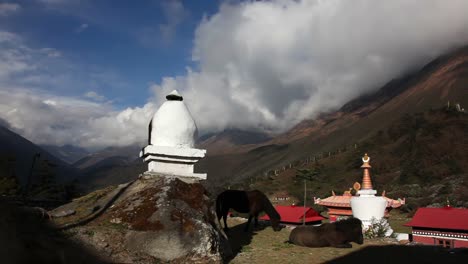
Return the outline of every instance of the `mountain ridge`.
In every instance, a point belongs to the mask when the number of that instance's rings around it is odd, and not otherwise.
[[[6,157],[13,157],[15,161],[15,173],[21,185],[26,185],[29,176],[33,165],[33,159],[35,165],[34,170],[38,166],[37,161],[44,161],[46,160],[55,167],[55,171],[57,176],[57,181],[62,182],[72,181],[74,179],[79,177],[79,173],[74,168],[37,145],[9,129],[3,126],[0,126],[0,144],[2,147],[0,151],[0,155]],[[36,176],[33,180],[34,181],[38,180]],[[35,154],[39,154],[39,156],[35,158]]]
[[[241,153],[226,154],[215,158],[210,156],[201,161],[201,166],[213,179],[216,185],[223,185],[262,174],[269,169],[282,166],[311,155],[325,151],[331,151],[350,144],[364,140],[380,130],[385,129],[405,114],[412,114],[442,107],[449,101],[458,102],[463,106],[468,105],[468,93],[466,88],[468,84],[468,46],[451,53],[444,55],[435,60],[408,76],[390,82],[374,93],[388,96],[379,100],[364,100],[357,98],[349,102],[361,107],[352,106],[352,104],[346,104],[338,111],[322,115],[314,120],[304,120],[287,132],[265,143],[247,148]],[[250,152],[260,147],[264,148],[269,145],[282,145],[287,147],[266,152],[260,157]],[[390,96],[383,91],[396,84],[400,85],[398,92]]]

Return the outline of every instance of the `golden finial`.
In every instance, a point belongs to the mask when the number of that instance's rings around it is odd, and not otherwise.
[[[353,187],[355,191],[359,191],[361,187],[360,183],[359,182],[355,182],[353,185]]]
[[[369,162],[370,158],[366,152],[363,158],[362,156],[362,161],[365,162]]]

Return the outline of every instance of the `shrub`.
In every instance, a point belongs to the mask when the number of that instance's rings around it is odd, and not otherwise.
[[[378,220],[374,218],[372,218],[370,226],[363,230],[364,236],[366,238],[377,238],[386,237],[387,232],[392,229],[385,218]]]

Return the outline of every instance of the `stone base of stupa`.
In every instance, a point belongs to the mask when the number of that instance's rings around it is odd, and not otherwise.
[[[171,147],[149,145],[143,149],[141,155],[144,161],[148,163],[148,170],[145,174],[147,178],[153,175],[164,175],[168,177],[172,177],[202,180],[204,180],[208,177],[206,173],[194,173],[194,164],[205,156],[206,150],[191,148],[177,148]]]
[[[171,179],[172,178],[176,178],[186,183],[190,184],[195,183],[199,183],[201,179],[202,180],[206,180],[207,176],[207,174],[197,174],[193,173],[190,175],[197,175],[195,176],[180,175],[174,174],[163,173],[151,171],[147,171],[142,174],[138,177],[145,179],[149,179],[159,177],[163,177]]]

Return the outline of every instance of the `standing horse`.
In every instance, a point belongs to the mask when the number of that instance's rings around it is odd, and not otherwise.
[[[258,216],[260,212],[264,211],[270,218],[273,230],[276,231],[280,231],[281,229],[279,225],[280,220],[280,216],[267,197],[261,192],[257,190],[249,191],[231,190],[227,190],[218,195],[216,202],[216,212],[219,222],[222,217],[224,218],[224,228],[227,232],[228,228],[226,221],[228,212],[231,208],[240,213],[249,213],[249,217],[244,231],[248,231],[250,223],[253,216],[255,221],[255,227],[258,226]]]

